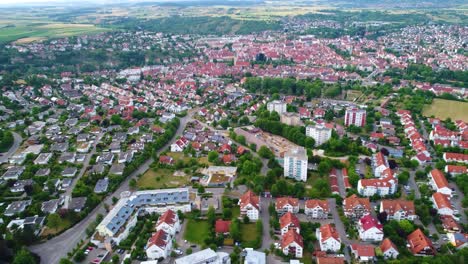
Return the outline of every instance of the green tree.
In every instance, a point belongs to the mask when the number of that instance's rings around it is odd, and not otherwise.
[[[35,258],[34,258],[30,252],[25,249],[21,249],[21,250],[17,252],[12,263],[13,264],[33,264],[37,263]]]
[[[210,206],[207,212],[207,220],[210,226],[214,226],[215,225],[216,217],[215,211],[214,207]]]
[[[210,151],[208,154],[208,161],[211,162],[215,162],[218,158],[219,154],[218,156],[218,152],[214,151]]]
[[[259,156],[266,159],[270,159],[270,158],[274,157],[274,155],[270,149],[264,145],[262,145],[258,151]]]
[[[82,262],[86,257],[86,256],[82,250],[79,250],[74,256],[73,260],[76,262]]]
[[[62,220],[61,220],[60,216],[56,213],[52,213],[47,216],[47,225],[48,227],[57,231],[57,230],[60,225]]]

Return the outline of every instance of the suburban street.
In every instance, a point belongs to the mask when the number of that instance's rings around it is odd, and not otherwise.
[[[104,204],[112,205],[112,197],[120,197],[120,194],[130,190],[129,183],[130,180],[147,171],[154,161],[152,158],[148,160],[129,176],[124,181],[117,190],[107,196],[102,203],[101,203],[82,220],[74,226],[63,233],[41,244],[35,245],[30,247],[31,251],[37,254],[41,257],[41,263],[48,264],[53,264],[57,263],[81,241],[86,239],[86,229],[96,218],[98,214],[104,215],[107,213]],[[173,138],[162,148],[158,152],[159,155],[176,140],[183,132],[187,123],[193,120],[192,115],[197,110],[193,109],[184,117],[180,119],[180,125]]]
[[[96,152],[96,147],[99,142],[104,134],[103,132],[100,132],[96,137],[93,143],[93,146],[91,152],[87,154],[84,162],[83,165],[76,178],[73,179],[72,183],[68,189],[66,191],[64,195],[66,196],[70,196],[71,195],[74,188],[79,180],[85,173],[89,165],[90,161],[92,157]]]
[[[0,157],[0,164],[7,163],[8,163],[9,158],[14,155],[20,146],[22,142],[23,139],[22,138],[18,133],[14,132],[12,132],[14,139],[13,145],[10,148],[7,152],[3,153],[0,154],[2,154]]]

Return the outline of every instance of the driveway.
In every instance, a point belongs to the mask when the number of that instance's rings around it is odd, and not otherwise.
[[[147,171],[154,160],[151,158],[144,163],[121,183],[120,187],[115,191],[104,199],[104,202],[100,204],[86,217],[74,226],[63,233],[41,244],[31,246],[29,249],[41,257],[41,263],[46,264],[55,264],[59,262],[61,258],[66,256],[82,239],[86,239],[86,229],[96,218],[98,214],[106,215],[107,213],[103,204],[112,204],[112,197],[120,197],[121,192],[130,191],[129,182],[130,180]],[[158,151],[158,155],[161,153],[174,142],[175,142],[178,136],[181,136],[187,123],[192,120],[192,115],[195,109],[185,117],[180,119],[180,125],[173,137],[165,146]]]
[[[0,156],[0,164],[7,163],[10,157],[14,155],[20,146],[22,142],[23,139],[22,138],[18,133],[14,132],[12,132],[14,139],[13,145],[10,148],[7,152],[3,153],[2,152],[2,156]]]

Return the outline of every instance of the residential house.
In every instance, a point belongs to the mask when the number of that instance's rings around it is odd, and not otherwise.
[[[298,233],[300,233],[300,224],[299,220],[295,215],[290,212],[287,212],[287,213],[282,216],[281,216],[279,220],[280,224],[281,235],[283,235],[289,231],[290,230],[294,230]]]
[[[441,193],[437,192],[432,195],[431,200],[433,204],[433,207],[438,210],[437,211],[439,215],[448,215],[453,216],[454,214],[454,210],[447,196]]]
[[[436,253],[436,251],[431,240],[425,236],[423,232],[419,229],[417,229],[407,236],[407,242],[409,250],[411,251],[413,255],[418,256],[434,256]]]
[[[220,220],[216,220],[215,225],[215,232],[218,234],[229,234],[230,230],[231,221]]]
[[[322,251],[331,252],[338,252],[341,248],[341,239],[338,232],[333,224],[327,224],[323,225],[319,228],[317,228],[316,233],[316,237],[319,243],[321,252]]]
[[[385,212],[387,213],[387,220],[395,220],[400,221],[406,219],[411,221],[416,219],[417,217],[415,209],[414,202],[406,200],[382,200],[380,206],[380,213]]]
[[[329,205],[327,200],[310,199],[305,202],[305,208],[304,213],[309,217],[315,219],[324,219],[328,217],[329,211]]]
[[[355,259],[358,263],[365,263],[369,262],[370,263],[374,261],[375,259],[375,251],[374,246],[371,245],[353,244],[350,247],[351,252]]]
[[[164,230],[160,229],[150,237],[146,246],[146,254],[148,258],[149,259],[158,260],[167,258],[172,250],[172,239],[170,235],[171,234],[166,233]]]
[[[178,215],[174,211],[169,209],[160,216],[156,224],[156,229],[157,231],[162,230],[166,233],[172,236],[173,236],[180,231],[181,226],[180,224]]]
[[[255,221],[259,219],[260,205],[260,198],[251,191],[250,190],[245,193],[245,194],[241,196],[238,203],[240,207],[241,216],[248,216],[251,221]]]
[[[361,217],[358,223],[358,228],[359,236],[362,241],[382,241],[383,239],[384,234],[383,229],[383,225],[374,217],[370,214],[364,215],[366,216]]]
[[[279,213],[281,215],[287,213],[285,212],[298,213],[299,211],[299,200],[296,198],[286,197],[276,198],[276,203],[275,205],[277,213]]]
[[[447,180],[443,172],[437,169],[434,169],[429,173],[428,178],[429,178],[431,187],[437,192],[439,192],[445,195],[450,196],[452,195],[452,190],[449,185]]]
[[[359,219],[363,216],[370,213],[371,209],[369,198],[360,198],[356,195],[354,194],[349,197],[348,197],[343,200],[344,214],[346,217],[355,219]]]
[[[385,238],[380,245],[380,249],[384,257],[384,259],[395,259],[398,257],[399,253],[398,249],[394,244],[389,238]]]
[[[294,230],[289,230],[288,232],[283,235],[281,240],[280,247],[283,253],[284,254],[290,256],[294,258],[302,258],[304,245],[302,236],[299,234]]]

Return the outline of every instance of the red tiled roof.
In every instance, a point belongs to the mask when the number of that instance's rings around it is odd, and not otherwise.
[[[281,229],[285,227],[286,226],[291,225],[295,227],[300,227],[300,223],[298,218],[293,214],[290,212],[288,212],[282,216],[279,220]]]
[[[152,235],[152,236],[148,241],[147,247],[152,247],[150,246],[155,245],[159,247],[160,248],[165,248],[165,247],[167,243],[167,238],[168,234],[164,231],[161,229]]]
[[[428,239],[420,229],[417,229],[407,237],[408,243],[410,246],[410,251],[414,254],[418,254],[426,248],[428,247],[432,249],[433,253],[434,252],[434,248],[431,240]]]
[[[367,214],[360,219],[359,222],[364,231],[366,231],[374,227],[380,230],[383,230],[383,227],[381,223],[375,218],[370,214]]]
[[[433,169],[430,173],[431,176],[438,188],[449,188],[448,182],[442,171],[441,171],[437,169]]]
[[[282,209],[284,206],[289,204],[290,205],[294,207],[298,206],[299,202],[297,198],[287,197],[281,197],[276,199],[276,209]]]
[[[374,257],[375,255],[375,251],[374,246],[370,245],[352,244],[351,247],[353,251],[357,256],[364,257]]]
[[[173,210],[168,209],[165,213],[160,216],[158,220],[157,225],[158,227],[161,223],[165,223],[171,226],[176,222],[176,215]]]
[[[248,190],[240,199],[240,205],[241,209],[249,204],[250,204],[256,208],[259,209],[259,197],[255,195],[252,191]]]
[[[339,235],[339,234],[336,229],[332,224],[327,224],[320,227],[321,239],[321,241],[325,241],[330,238],[333,238],[338,241],[341,241]]]
[[[230,227],[231,221],[217,220],[215,223],[215,232],[218,233],[229,233],[230,229]]]
[[[384,253],[390,249],[392,248],[398,251],[398,249],[397,248],[389,238],[385,238],[382,242],[380,246],[381,251]]]
[[[320,207],[326,211],[329,211],[329,205],[327,200],[310,199],[305,202],[305,208],[313,208]]]
[[[283,235],[281,243],[281,247],[284,248],[288,247],[291,243],[296,242],[299,246],[303,248],[303,239],[301,235],[299,234],[294,230],[290,229],[288,232]]]

